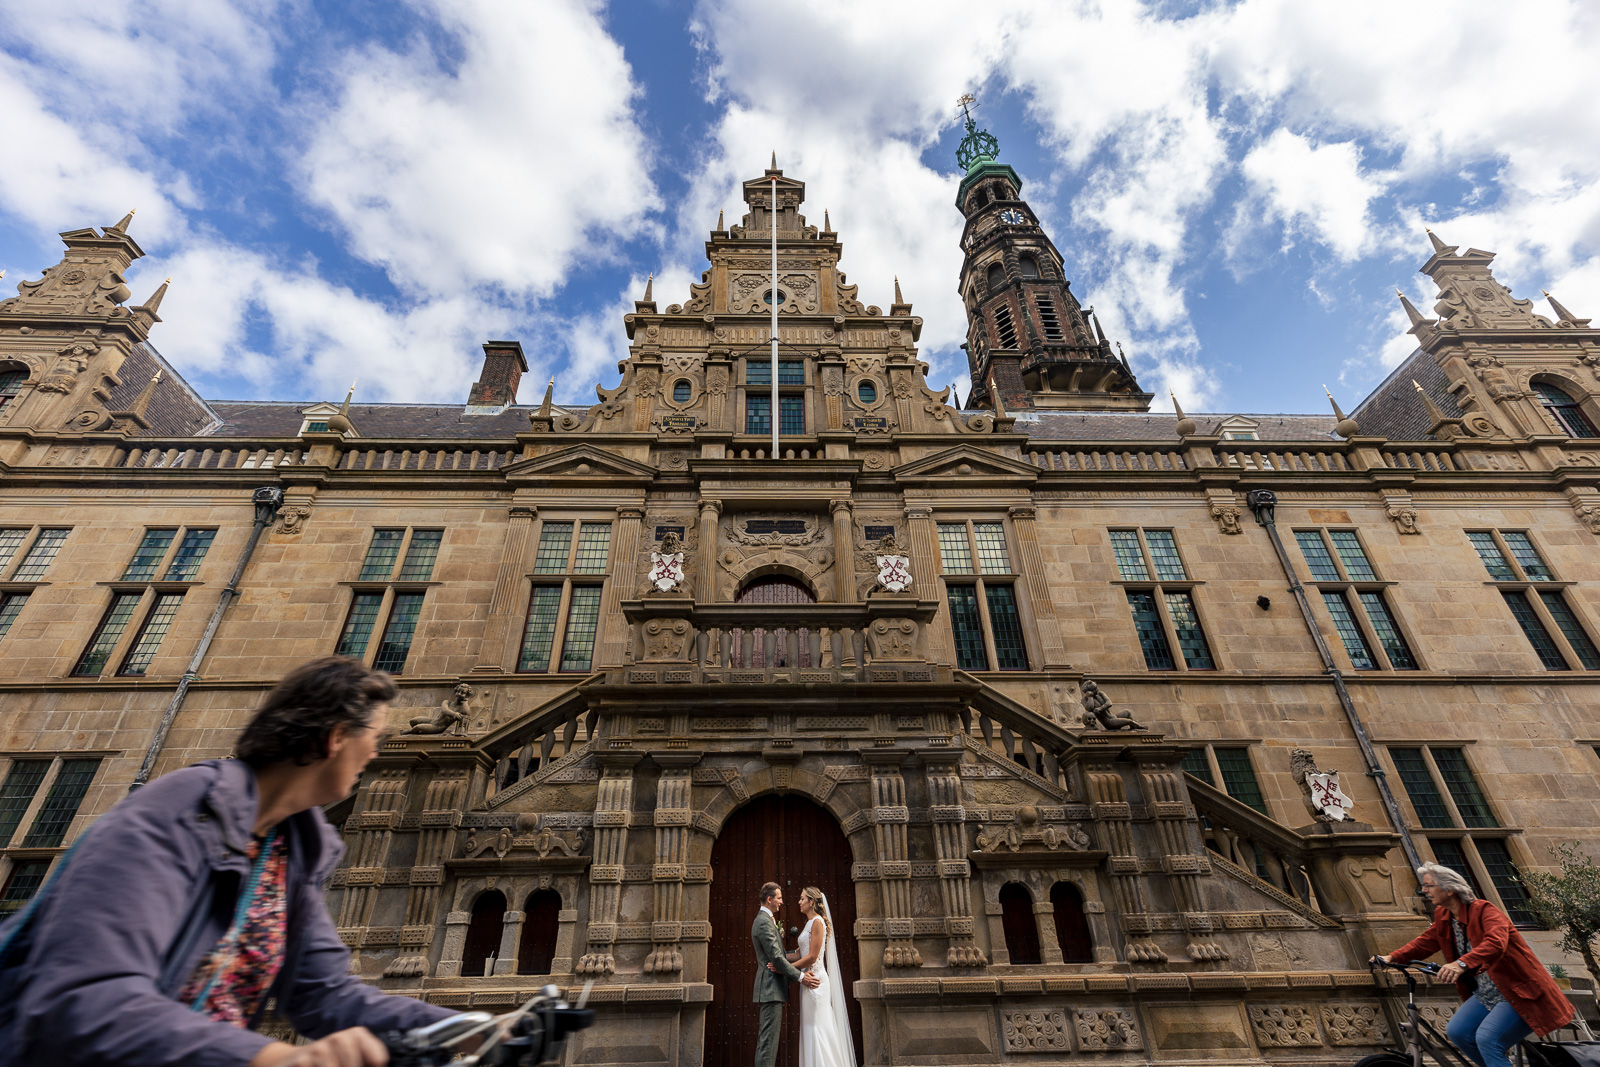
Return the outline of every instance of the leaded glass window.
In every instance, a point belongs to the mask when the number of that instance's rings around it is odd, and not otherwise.
[[[1563,671],[1571,669],[1554,640],[1523,591],[1502,590],[1502,594],[1514,617],[1526,636],[1545,669],[1555,671]]]
[[[1600,653],[1561,593],[1553,590],[1540,590],[1538,594],[1550,615],[1566,638],[1584,668],[1590,670],[1600,670]]]
[[[51,861],[47,859],[23,859],[15,862],[10,875],[0,893],[0,919],[20,910],[32,897],[43,883],[49,869]]]
[[[30,594],[25,592],[0,594],[0,640],[5,637],[29,599]]]
[[[1491,578],[1496,581],[1514,581],[1517,577],[1491,533],[1487,531],[1468,531],[1467,536],[1484,564]]]
[[[1179,763],[1183,770],[1199,779],[1209,786],[1215,787],[1215,782],[1205,749],[1201,748],[1188,751]]]
[[[1518,925],[1537,926],[1538,922],[1505,840],[1498,838],[1478,838],[1474,843],[1485,868],[1500,897],[1507,915]]]
[[[805,433],[804,396],[780,396],[780,420],[779,431],[781,435],[799,435]]]
[[[1009,585],[991,584],[985,586],[990,623],[996,652],[998,670],[1027,670],[1028,664],[1022,629],[1013,588]]]
[[[425,594],[419,593],[397,593],[373,664],[374,668],[394,674],[402,674],[414,636]]]
[[[1416,813],[1420,826],[1424,828],[1444,828],[1453,826],[1451,817],[1427,767],[1420,748],[1406,747],[1391,747],[1389,751],[1401,781]]]
[[[9,846],[11,839],[49,770],[52,761],[45,759],[22,759],[13,761],[4,781],[0,786],[0,849]]]
[[[572,522],[546,522],[542,525],[539,544],[533,571],[540,574],[561,573],[566,572],[574,526]]]
[[[1156,607],[1154,592],[1145,590],[1127,590],[1127,596],[1140,645],[1148,670],[1174,670],[1176,664]]]
[[[965,523],[939,523],[938,530],[943,570],[948,574],[974,574],[972,551],[968,540]]]
[[[146,530],[134,554],[122,576],[122,581],[145,581],[154,578],[160,564],[177,533],[176,528],[154,528]]]
[[[336,651],[337,655],[359,659],[364,657],[383,601],[383,593],[358,593],[354,595]]]
[[[45,528],[40,531],[37,537],[12,576],[12,581],[36,581],[42,578],[70,532],[68,528]]]
[[[1198,618],[1192,595],[1186,591],[1168,591],[1164,594],[1166,604],[1184,661],[1190,669],[1214,669],[1214,663]]]
[[[1381,647],[1388,658],[1391,668],[1398,670],[1418,670],[1417,662],[1396,623],[1381,593],[1374,591],[1358,593],[1358,598],[1365,609],[1370,623]]]
[[[73,674],[79,676],[98,676],[124,633],[142,597],[142,593],[118,593],[113,595],[112,601],[90,641],[73,670]]]
[[[26,848],[48,848],[60,845],[101,762],[99,758],[62,760],[60,769],[30,830],[21,845]]]
[[[359,581],[387,581],[393,571],[405,532],[404,529],[375,529],[364,561],[358,576]]]
[[[183,601],[183,593],[159,594],[117,674],[127,676],[141,676],[146,673],[174,619]]]
[[[0,574],[8,566],[18,550],[24,542],[29,531],[28,528],[5,528],[0,530]]]
[[[746,394],[746,405],[745,433],[755,435],[769,435],[772,429],[771,418],[771,397],[766,395]]]
[[[191,529],[186,531],[178,549],[168,567],[164,580],[184,582],[193,580],[215,537],[216,530],[197,530]]]
[[[557,585],[533,586],[519,660],[518,671],[549,671],[563,587]]]
[[[1137,531],[1131,530],[1110,530],[1110,536],[1120,577],[1124,580],[1133,581],[1149,580],[1150,576],[1139,542]]]
[[[973,530],[977,548],[979,565],[983,574],[1001,574],[1012,573],[1003,525],[999,523],[973,523]]]
[[[1341,577],[1323,540],[1319,530],[1300,530],[1295,532],[1295,536],[1312,577],[1315,581],[1339,581]]]
[[[1495,828],[1499,826],[1460,748],[1430,747],[1430,753],[1465,825],[1470,828]]]
[[[987,671],[989,666],[978,608],[976,586],[951,584],[947,588],[953,632],[955,639],[958,669],[971,671]]]
[[[1377,577],[1363,549],[1355,532],[1351,530],[1329,530],[1329,536],[1350,580],[1355,581],[1375,581]]]
[[[1186,580],[1187,576],[1176,546],[1175,539],[1171,531],[1146,529],[1144,532],[1157,580],[1162,581],[1179,581]]]
[[[563,641],[560,670],[566,672],[585,672],[591,669],[601,601],[601,586],[573,586],[566,630]]]
[[[580,574],[606,574],[611,526],[605,523],[582,523],[580,527],[576,556],[573,571]]]
[[[1232,797],[1264,814],[1268,814],[1264,798],[1250,761],[1247,749],[1238,747],[1214,747],[1214,752],[1226,791]]]
[[[1555,577],[1538,552],[1526,533],[1515,531],[1503,531],[1502,535],[1514,558],[1528,580],[1536,582],[1554,581]]]
[[[411,538],[397,580],[402,581],[430,581],[442,541],[443,531],[436,529],[412,530]]]
[[[1343,592],[1324,590],[1322,596],[1346,652],[1354,669],[1369,670],[1377,669],[1378,665],[1353,614],[1348,600]]]

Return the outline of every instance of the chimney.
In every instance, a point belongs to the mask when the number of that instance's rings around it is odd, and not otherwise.
[[[529,369],[519,341],[490,341],[483,343],[485,356],[483,368],[479,379],[472,387],[466,407],[466,414],[497,414],[515,402],[521,375]]]

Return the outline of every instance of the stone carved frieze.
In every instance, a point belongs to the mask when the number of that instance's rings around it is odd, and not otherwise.
[[[1261,1047],[1315,1047],[1323,1045],[1314,1007],[1294,1005],[1251,1005],[1248,1010],[1256,1044]]]
[[[1327,1033],[1330,1044],[1334,1046],[1386,1046],[1392,1042],[1391,1031],[1381,1009],[1376,1006],[1367,1004],[1339,1004],[1322,1006],[1321,1011],[1322,1022]]]
[[[1042,1053],[1049,1052],[1064,1053],[1070,1051],[1069,1030],[1065,1012],[1058,1009],[1001,1012],[1006,1053]]]
[[[1073,1012],[1080,1051],[1089,1052],[1139,1050],[1145,1046],[1133,1012],[1127,1009],[1078,1009]]]

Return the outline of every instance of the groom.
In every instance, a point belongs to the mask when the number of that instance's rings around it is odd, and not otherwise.
[[[753,1000],[760,1006],[759,1031],[753,1067],[773,1067],[776,1060],[784,1004],[788,999],[788,982],[799,981],[808,988],[816,988],[821,980],[814,974],[801,974],[787,959],[782,945],[781,924],[778,915],[783,905],[782,890],[776,883],[768,882],[759,889],[761,906],[752,924],[751,936],[757,964]]]

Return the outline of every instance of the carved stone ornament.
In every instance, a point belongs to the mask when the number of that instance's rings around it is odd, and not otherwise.
[[[1251,1005],[1248,1010],[1257,1045],[1264,1047],[1316,1047],[1323,1045],[1314,1008],[1294,1005]]]
[[[1467,363],[1472,368],[1475,375],[1483,384],[1491,399],[1498,401],[1507,401],[1519,399],[1524,395],[1515,385],[1505,371],[1503,362],[1496,357],[1485,354],[1477,354],[1468,358]]]
[[[1297,748],[1290,753],[1291,777],[1303,790],[1307,806],[1316,821],[1332,822],[1345,820],[1353,808],[1353,801],[1339,786],[1338,771],[1322,772],[1317,768],[1313,755],[1307,750]]]
[[[403,733],[417,735],[439,735],[454,732],[466,721],[470,702],[474,694],[473,688],[465,682],[459,682],[454,688],[452,696],[430,714],[409,718],[409,728]]]
[[[1065,1053],[1071,1050],[1065,1011],[1058,1009],[1007,1011],[1002,1013],[1004,1037],[1007,1053]]]
[[[1591,533],[1600,534],[1600,495],[1590,491],[1569,487],[1566,493],[1578,519]]]
[[[1086,1052],[1132,1050],[1142,1049],[1144,1044],[1132,1011],[1123,1009],[1091,1009],[1076,1009],[1074,1013],[1079,1048]]]
[[[913,582],[909,567],[909,556],[898,554],[881,554],[874,557],[878,568],[877,575],[878,585],[892,592],[900,592],[910,587]],[[892,545],[893,538],[883,539]]]
[[[1417,525],[1418,513],[1414,507],[1390,503],[1386,509],[1388,515],[1394,522],[1398,533],[1405,535],[1417,535],[1421,532]]]
[[[681,660],[684,655],[684,646],[691,628],[686,619],[651,619],[641,629],[646,660]]]
[[[876,619],[868,626],[867,635],[873,659],[878,660],[909,660],[917,658],[918,628],[914,621],[907,619]]]
[[[657,591],[664,593],[674,591],[685,582],[684,555],[682,551],[665,551],[668,539],[676,543],[677,538],[669,533],[667,538],[663,539],[662,551],[652,551],[648,579]]]
[[[1081,718],[1085,728],[1111,731],[1124,729],[1141,730],[1145,728],[1125,712],[1113,712],[1112,702],[1101,692],[1097,684],[1086,677],[1081,683],[1083,710]]]
[[[1213,503],[1211,507],[1211,515],[1218,525],[1222,533],[1229,535],[1243,534],[1243,529],[1240,523],[1241,511],[1238,506]]]
[[[1365,1004],[1340,1004],[1321,1007],[1321,1018],[1332,1046],[1384,1046],[1392,1042],[1391,1031],[1379,1007]]]
[[[997,853],[1003,849],[1015,853],[1029,850],[1029,846],[1040,847],[1049,851],[1084,851],[1090,847],[1091,841],[1081,824],[1058,826],[1051,824],[1040,825],[1038,809],[1031,805],[1022,805],[1010,823],[987,825],[980,829],[975,839],[978,850],[989,853]]]
[[[310,506],[303,504],[291,504],[281,508],[278,513],[277,532],[286,535],[293,536],[301,533],[305,523],[311,513]]]

